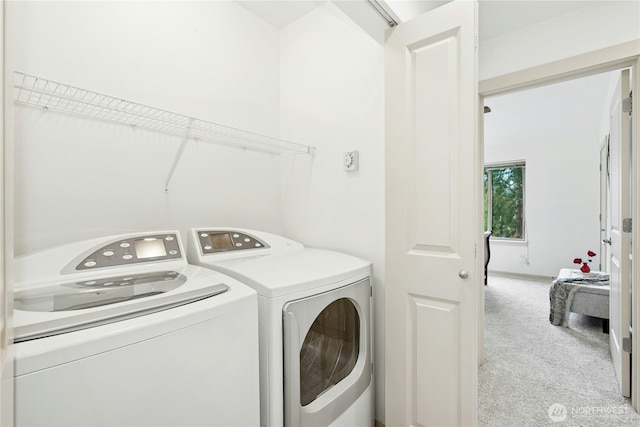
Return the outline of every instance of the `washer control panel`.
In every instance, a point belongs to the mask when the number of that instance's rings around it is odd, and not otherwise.
[[[197,232],[201,250],[203,254],[215,253],[242,250],[268,248],[269,245],[255,237],[245,233],[234,231],[211,231],[201,230]]]
[[[88,255],[76,266],[76,270],[86,270],[96,268],[100,268],[125,265],[144,262],[177,259],[182,257],[178,236],[175,234],[161,234],[157,235],[147,235],[119,240],[104,246]]]

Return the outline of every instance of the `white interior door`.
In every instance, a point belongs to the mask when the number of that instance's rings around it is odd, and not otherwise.
[[[610,350],[617,378],[623,396],[630,397],[630,353],[623,351],[623,340],[630,338],[630,299],[629,295],[631,267],[629,256],[630,250],[630,233],[623,230],[623,219],[631,217],[629,200],[630,182],[630,143],[631,139],[630,126],[630,115],[622,110],[622,101],[630,95],[629,70],[623,70],[611,104],[610,115],[610,179],[611,215],[609,219],[609,238],[611,243],[609,259],[610,267]]]
[[[481,241],[481,168],[477,144],[478,107],[475,36],[477,17],[477,2],[453,1],[389,30],[385,47],[386,105],[386,265],[385,294],[386,424],[394,427],[411,425],[434,426],[474,425],[476,421],[477,391],[477,299],[482,287],[482,269],[475,253],[477,243]]]

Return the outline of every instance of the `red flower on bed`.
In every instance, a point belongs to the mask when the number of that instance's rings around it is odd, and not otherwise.
[[[580,271],[583,273],[588,273],[590,272],[590,268],[588,264],[593,260],[589,259],[585,261],[584,262],[582,258],[574,258],[573,263],[576,264],[582,264],[581,268],[580,266]],[[594,257],[597,255],[594,251],[588,250],[587,253],[588,257]]]

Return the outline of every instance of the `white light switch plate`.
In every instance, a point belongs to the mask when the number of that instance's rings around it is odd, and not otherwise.
[[[354,149],[354,151],[345,152],[343,156],[343,167],[345,171],[357,171],[359,166],[358,151]]]

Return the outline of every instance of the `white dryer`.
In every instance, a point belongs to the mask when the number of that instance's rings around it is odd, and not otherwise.
[[[332,251],[308,248],[299,243],[279,236],[255,230],[203,227],[191,229],[188,236],[188,258],[191,263],[211,268],[236,278],[257,290],[259,303],[260,339],[261,423],[264,427],[288,426],[326,426],[371,427],[374,423],[371,315],[371,263],[349,255]]]
[[[16,286],[14,291],[15,421],[17,426],[250,426],[259,423],[257,293],[233,278],[200,267],[188,265],[177,230],[115,236],[70,244],[15,259]]]

